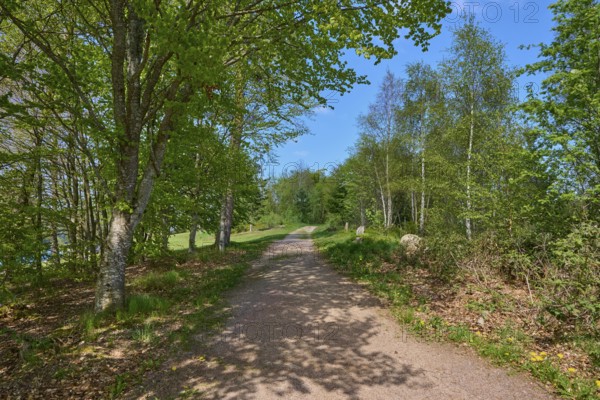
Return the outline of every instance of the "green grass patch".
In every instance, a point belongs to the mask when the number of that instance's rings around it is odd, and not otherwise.
[[[117,398],[123,393],[127,386],[129,378],[129,374],[120,374],[115,377],[114,383],[109,387],[109,398],[113,399]]]
[[[144,343],[145,344],[149,344],[153,342],[158,338],[155,332],[155,328],[152,324],[146,323],[136,328],[135,327],[132,333],[132,339],[138,342]]]
[[[136,279],[131,283],[135,288],[141,291],[159,292],[164,291],[169,291],[183,279],[183,273],[175,270],[171,270],[166,272],[151,272]]]
[[[117,319],[125,320],[132,317],[141,316],[147,316],[154,313],[159,314],[165,313],[169,308],[170,304],[166,299],[148,294],[138,294],[128,297],[125,311],[121,311],[121,315],[117,314]]]

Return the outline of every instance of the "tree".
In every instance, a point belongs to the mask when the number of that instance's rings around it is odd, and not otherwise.
[[[537,134],[537,144],[543,154],[547,169],[559,173],[553,184],[553,192],[569,201],[575,201],[580,219],[597,218],[600,213],[600,36],[598,27],[600,23],[600,4],[593,0],[559,0],[550,6],[556,23],[553,29],[555,33],[554,40],[549,44],[540,44],[539,61],[525,67],[521,72],[529,74],[544,73],[549,75],[542,81],[539,97],[530,90],[528,99],[524,102],[523,107],[529,121],[534,124]]]
[[[440,102],[440,83],[437,74],[429,65],[420,62],[407,65],[405,87],[402,94],[403,105],[399,112],[403,133],[409,137],[412,148],[419,160],[419,166],[420,182],[419,186],[420,196],[420,212],[414,212],[413,215],[419,214],[418,222],[419,232],[423,233],[425,229],[425,217],[427,185],[426,180],[426,152],[431,150],[427,148],[438,122],[435,117],[436,107]]]
[[[371,150],[371,166],[373,167],[380,195],[383,215],[383,225],[387,230],[393,223],[392,184],[392,157],[397,141],[398,130],[397,115],[401,106],[403,83],[388,70],[381,86],[376,101],[369,106],[369,111],[366,115],[359,117],[359,125],[362,131],[361,145]]]
[[[511,101],[512,83],[510,72],[505,65],[505,54],[502,46],[491,37],[490,33],[478,25],[471,15],[461,27],[454,32],[454,40],[450,50],[450,57],[442,63],[441,67],[447,98],[452,115],[452,121],[457,134],[461,136],[457,139],[459,155],[465,159],[464,165],[465,171],[464,180],[460,180],[464,188],[464,218],[467,239],[471,240],[473,230],[472,221],[476,214],[474,208],[474,192],[476,183],[474,177],[480,172],[475,170],[479,161],[484,161],[486,156],[478,151],[481,143],[488,139],[485,137],[499,134],[499,124]]]
[[[243,77],[242,71],[248,72],[251,66],[246,65],[242,68],[239,64],[231,78],[229,98],[226,102],[231,104],[222,110],[221,124],[225,141],[228,146],[228,161],[223,173],[229,177],[224,187],[219,228],[216,233],[216,244],[222,252],[230,242],[236,194],[236,186],[245,186],[248,182],[244,167],[245,155],[260,157],[261,154],[267,152],[288,140],[305,133],[306,129],[298,117],[307,113],[309,109],[308,105],[293,99],[284,91],[276,90],[278,81],[283,81],[286,77],[278,76],[261,77],[250,79]],[[261,73],[258,71],[250,76]]]

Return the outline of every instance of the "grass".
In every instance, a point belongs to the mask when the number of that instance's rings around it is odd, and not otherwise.
[[[120,314],[117,311],[117,319],[120,319],[124,321],[140,316],[147,316],[153,314],[162,314],[166,312],[170,309],[170,305],[167,299],[143,293],[144,294],[137,294],[130,296],[127,300],[127,304],[125,310],[122,310]]]
[[[141,326],[135,329],[132,334],[132,339],[135,341],[147,344],[154,342],[157,338],[153,324],[146,323]]]
[[[166,272],[154,271],[135,279],[132,284],[135,288],[141,291],[156,292],[166,291],[170,290],[184,278],[184,273],[176,270],[171,270]]]
[[[481,355],[496,364],[527,371],[541,381],[553,386],[555,391],[565,398],[580,400],[597,399],[600,389],[595,386],[599,384],[593,380],[578,376],[577,371],[565,372],[564,360],[557,356],[539,355],[532,356],[528,350],[534,345],[534,340],[526,334],[510,325],[498,327],[489,332],[478,331],[465,324],[448,322],[428,309],[427,299],[419,298],[413,291],[410,282],[406,281],[404,272],[408,271],[409,266],[397,263],[403,258],[393,256],[399,247],[397,238],[368,231],[364,236],[362,242],[356,242],[354,232],[335,232],[322,227],[318,229],[314,237],[319,251],[329,259],[339,271],[366,285],[372,293],[387,301],[391,311],[398,321],[408,327],[413,333],[429,340],[440,340],[466,344],[472,347]],[[466,304],[465,309],[480,312],[493,312],[498,309],[511,312],[511,307],[502,296],[492,294],[490,303],[473,300]],[[578,348],[584,349],[595,360],[593,355],[597,353],[600,359],[600,344],[592,339],[579,339]]]
[[[123,393],[127,386],[127,382],[129,377],[128,374],[120,374],[115,377],[115,381],[113,385],[111,385],[109,393],[109,398],[113,399],[118,397]]]

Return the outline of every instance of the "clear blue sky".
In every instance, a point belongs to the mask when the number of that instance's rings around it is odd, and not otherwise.
[[[442,33],[433,39],[427,52],[423,52],[409,41],[403,39],[396,42],[398,53],[393,59],[384,61],[375,66],[372,61],[366,60],[349,53],[346,58],[351,66],[359,73],[367,76],[371,84],[357,86],[349,93],[341,97],[336,94],[331,94],[331,104],[335,109],[318,110],[312,119],[306,121],[311,133],[285,145],[276,150],[279,165],[269,168],[277,174],[284,169],[294,169],[294,165],[300,162],[311,168],[324,168],[342,162],[347,156],[349,148],[354,144],[358,136],[357,117],[367,111],[369,103],[373,102],[387,68],[399,77],[404,77],[404,66],[408,63],[421,60],[432,65],[437,65],[447,54],[446,49],[450,46],[452,37],[452,28],[459,23],[459,12],[472,11],[482,27],[488,29],[495,38],[505,45],[508,65],[515,66],[523,66],[536,60],[538,52],[536,48],[521,50],[518,46],[551,41],[553,34],[551,30],[553,25],[552,14],[547,8],[551,0],[507,0],[485,1],[452,0],[452,12],[443,21]],[[539,78],[524,76],[519,79],[520,98],[523,98],[525,85],[530,82],[539,83]]]

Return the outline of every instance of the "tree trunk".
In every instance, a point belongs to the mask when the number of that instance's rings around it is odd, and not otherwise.
[[[413,191],[412,190],[410,194],[411,202],[411,220],[416,226],[417,220],[417,206],[415,196],[415,192]]]
[[[92,269],[95,271],[97,270],[97,254],[96,250],[97,238],[96,234],[97,226],[97,222],[95,218],[94,206],[92,196],[89,177],[83,163],[81,166],[83,174],[84,192],[84,200],[86,207],[86,231],[87,250],[89,254],[89,258]]]
[[[235,93],[235,100],[238,111],[234,114],[233,122],[229,137],[230,141],[230,154],[233,156],[232,161],[236,159],[236,156],[240,148],[244,125],[244,116],[245,100],[244,95],[245,81],[240,69],[236,72]],[[234,194],[235,180],[230,178],[228,184],[227,190],[225,194],[221,212],[220,223],[218,235],[218,246],[220,251],[224,251],[224,248],[230,244],[231,233],[233,222]],[[237,176],[234,172],[236,178]]]
[[[421,112],[420,125],[420,139],[421,161],[421,209],[419,223],[419,232],[422,236],[424,232],[425,216],[425,152],[425,140],[424,123],[425,117],[423,109]]]
[[[125,303],[125,271],[129,254],[132,244],[134,227],[131,221],[131,215],[126,211],[122,211],[118,209],[113,209],[112,217],[110,222],[104,258],[101,265],[96,288],[95,308],[97,312],[115,308],[122,308]]]
[[[385,227],[387,230],[392,224],[392,199],[390,185],[389,162],[389,143],[386,147],[386,164],[385,168],[386,178],[386,183],[387,205],[387,219]]]
[[[364,203],[364,200],[361,199],[360,204],[360,216],[361,226],[366,226],[366,211]]]
[[[61,261],[60,256],[60,249],[58,237],[58,233],[56,225],[53,221],[51,224],[51,241],[52,239],[51,245],[52,261],[54,266],[56,267],[60,266]]]
[[[61,265],[61,260],[59,240],[58,238],[59,234],[58,229],[55,218],[51,218],[51,229],[52,245],[51,247],[53,264],[57,267]],[[53,199],[56,205],[59,205],[59,209],[61,204],[60,197],[60,193],[58,187],[57,167],[53,167],[55,168],[50,169],[51,191]]]
[[[421,159],[421,208],[419,224],[419,233],[422,235],[424,231],[425,219],[425,161],[424,154],[422,154]]]
[[[42,220],[43,190],[43,176],[41,158],[42,138],[40,133],[34,128],[35,140],[35,171],[34,171],[36,179],[35,185],[36,189],[36,204],[35,227],[37,246],[35,254],[35,264],[37,273],[41,278],[42,274],[43,242],[44,236]]]
[[[230,241],[233,218],[234,197],[231,189],[228,189],[226,194],[224,198],[223,205],[221,211],[220,223],[218,235],[218,246],[220,251],[224,251],[225,247],[229,245]]]
[[[191,225],[190,230],[188,245],[188,252],[193,254],[196,250],[196,239],[198,227],[198,215],[199,214],[195,213],[192,216],[192,221]]]
[[[387,210],[385,198],[385,194],[380,178],[377,168],[377,166],[375,166],[375,173],[379,188],[381,202],[382,206],[383,216],[383,223],[384,227],[387,227],[387,221],[388,217],[387,214]]]
[[[471,210],[472,206],[471,199],[471,165],[472,153],[474,130],[474,104],[471,100],[470,111],[470,124],[469,141],[467,157],[466,185],[466,195],[467,197],[466,202],[467,216],[465,220],[466,230],[466,235],[468,240],[471,240],[472,236],[472,227],[470,215]]]

